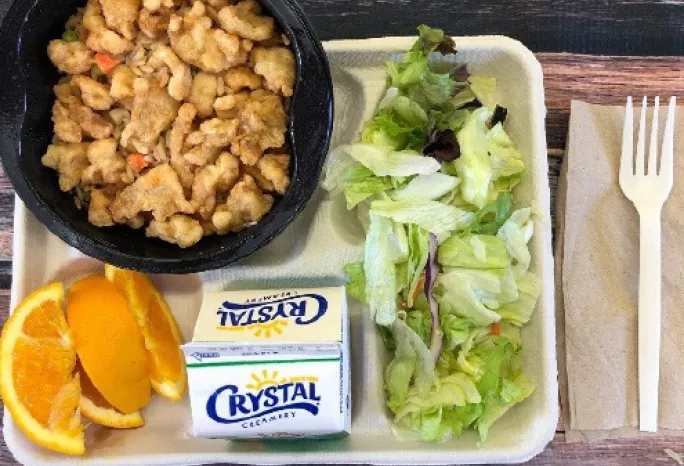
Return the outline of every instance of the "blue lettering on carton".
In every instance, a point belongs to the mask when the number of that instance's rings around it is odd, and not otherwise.
[[[259,324],[265,324],[279,319],[291,320],[297,325],[309,325],[318,321],[326,312],[328,308],[328,302],[323,296],[312,293],[292,296],[256,303],[237,303],[225,300],[217,311],[220,327],[248,327]]]

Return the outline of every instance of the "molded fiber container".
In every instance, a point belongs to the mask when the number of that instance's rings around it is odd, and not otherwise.
[[[438,464],[523,462],[541,452],[554,435],[558,414],[558,396],[555,346],[554,285],[546,153],[544,97],[541,66],[532,53],[520,43],[501,36],[455,38],[458,54],[447,59],[467,63],[472,73],[497,78],[498,101],[510,111],[505,126],[526,160],[527,173],[513,196],[518,205],[534,205],[542,214],[537,218],[531,243],[532,269],[543,280],[543,291],[536,312],[523,331],[523,369],[538,387],[530,398],[512,409],[493,426],[485,443],[479,446],[473,431],[438,445],[401,440],[392,435],[390,413],[386,410],[381,376],[389,356],[366,310],[350,298],[352,385],[352,428],[350,437],[335,440],[230,442],[223,440],[196,439],[192,436],[188,398],[173,404],[156,396],[143,412],[147,425],[137,430],[113,430],[94,426],[87,428],[87,454],[81,458],[66,457],[38,447],[25,438],[5,411],[4,434],[6,443],[18,460],[27,464],[92,465],[176,465],[219,463],[276,464],[309,463]],[[363,234],[354,213],[347,212],[341,200],[326,198],[319,190],[299,217],[272,243],[253,256],[224,269],[187,276],[157,275],[152,277],[170,303],[185,340],[189,341],[199,308],[202,290],[241,287],[249,288],[336,285],[344,282],[342,265],[363,258]],[[354,41],[332,41],[325,45],[333,77],[335,97],[335,129],[332,146],[357,140],[363,121],[372,114],[386,87],[385,61],[399,58],[412,44],[416,38],[384,38]],[[102,265],[60,241],[28,213],[20,201],[16,201],[12,308],[33,289],[55,279],[69,281],[85,274],[101,270]]]

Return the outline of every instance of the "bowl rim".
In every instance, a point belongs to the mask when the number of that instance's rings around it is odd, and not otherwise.
[[[0,158],[6,173],[16,193],[35,217],[61,240],[89,256],[108,263],[148,273],[163,273],[182,274],[217,269],[245,258],[263,247],[274,239],[301,213],[316,189],[332,135],[334,109],[332,80],[328,61],[322,44],[300,6],[293,0],[258,0],[267,12],[274,17],[282,30],[289,37],[297,68],[295,86],[289,110],[287,136],[292,145],[292,157],[296,158],[295,117],[295,104],[311,97],[301,93],[302,80],[300,74],[304,65],[312,69],[311,63],[320,70],[321,102],[324,108],[325,120],[316,123],[323,126],[321,138],[313,143],[318,156],[313,170],[316,174],[315,180],[298,180],[302,185],[292,206],[286,210],[276,211],[277,205],[268,213],[272,215],[254,225],[260,227],[231,248],[220,248],[188,258],[164,257],[147,257],[117,248],[111,243],[90,237],[77,229],[67,220],[62,218],[42,199],[24,173],[20,164],[22,153],[22,130],[27,111],[26,102],[30,89],[24,81],[20,53],[23,30],[26,24],[26,19],[39,4],[49,0],[17,0],[12,4],[0,27],[0,43],[8,44],[7,52],[0,55],[0,78],[7,86],[0,96]],[[293,170],[291,190],[297,173]],[[303,53],[305,49],[314,53]]]

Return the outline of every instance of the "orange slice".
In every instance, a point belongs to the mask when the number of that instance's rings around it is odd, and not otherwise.
[[[0,387],[4,403],[17,425],[27,437],[43,447],[67,454],[82,455],[85,451],[83,429],[79,411],[80,387],[78,375],[73,375],[76,356],[71,335],[63,312],[64,290],[62,283],[54,283],[36,290],[19,304],[5,324],[0,341],[1,369]]]
[[[152,283],[144,274],[122,269],[109,265],[105,265],[105,276],[119,288],[126,295],[131,312],[133,312],[142,331],[146,347],[150,354],[151,366],[151,383],[156,392],[172,401],[179,401],[186,391],[186,370],[184,356],[180,346],[182,342],[178,326],[168,305],[160,293]]]
[[[67,297],[67,320],[73,336],[75,349],[83,369],[99,393],[117,410],[125,414],[134,413],[149,403],[151,395],[148,355],[145,349],[142,335],[135,319],[129,311],[126,299],[114,285],[102,276],[91,276],[75,282],[69,290]]]
[[[104,426],[121,429],[126,428],[133,428],[143,426],[145,422],[140,412],[138,411],[128,414],[124,414],[115,409],[99,392],[87,375],[78,361],[76,370],[80,377],[81,389],[81,393],[80,406],[82,415],[94,422]]]

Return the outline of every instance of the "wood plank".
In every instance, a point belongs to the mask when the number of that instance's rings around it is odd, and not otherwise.
[[[549,0],[431,0],[427,1],[397,0],[299,0],[322,40],[338,38],[364,38],[391,35],[414,35],[416,25],[423,23],[442,28],[454,35],[503,34],[520,40],[535,52],[566,52],[607,55],[684,55],[684,1],[636,0],[616,0],[612,1],[578,0],[565,1]]]

